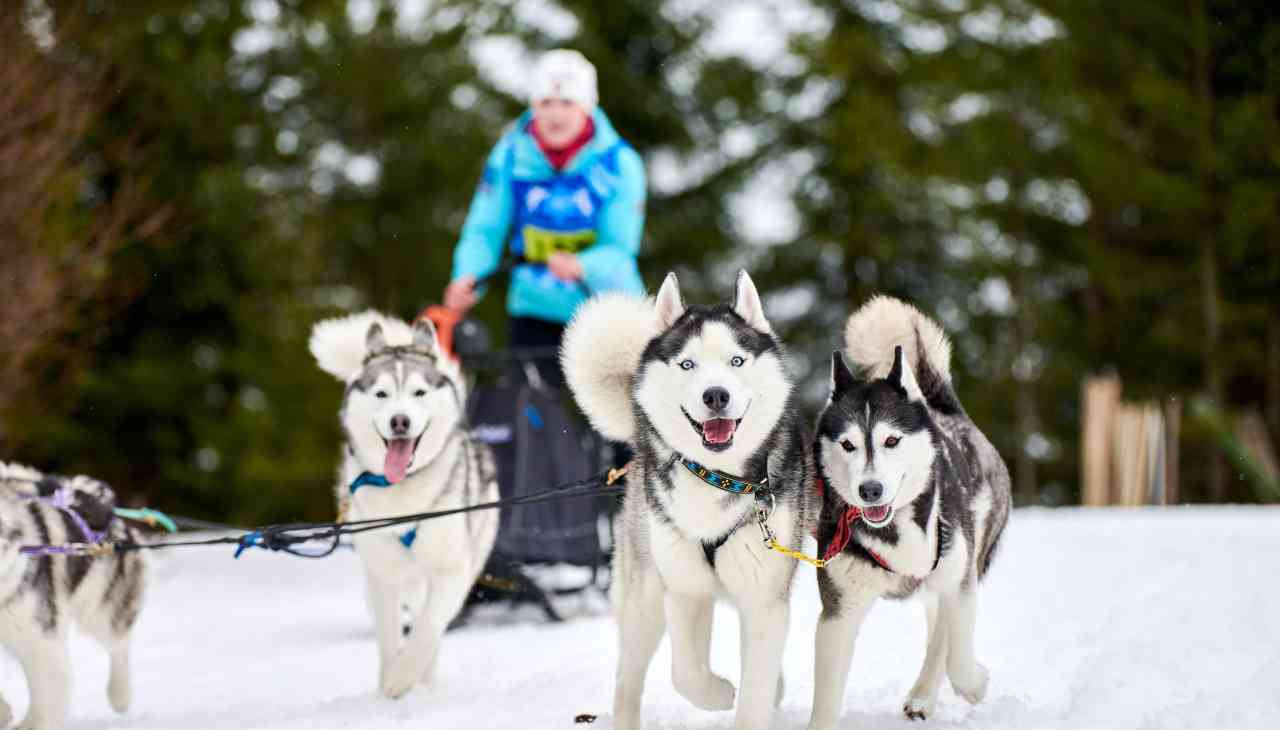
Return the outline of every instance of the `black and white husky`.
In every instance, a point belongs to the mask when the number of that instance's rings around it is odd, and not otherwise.
[[[845,331],[846,349],[858,372],[851,372],[839,351],[833,354],[831,399],[819,419],[814,454],[825,489],[818,535],[820,552],[833,558],[817,575],[823,609],[816,636],[815,689],[810,730],[836,728],[858,628],[876,598],[922,597],[928,620],[927,652],[921,672],[904,704],[907,717],[922,720],[934,711],[944,669],[955,691],[970,702],[979,702],[987,692],[988,672],[974,657],[975,593],[987,570],[1010,511],[1010,480],[1000,455],[964,412],[952,388],[949,369],[950,343],[940,328],[914,308],[895,299],[877,296],[850,317]]]
[[[318,322],[311,335],[310,350],[322,369],[346,383],[340,418],[347,438],[337,489],[348,506],[348,520],[376,519],[466,506],[499,498],[492,453],[466,431],[464,382],[459,368],[441,352],[431,323],[421,320],[412,329],[402,321],[372,312]],[[358,533],[353,540],[365,567],[368,597],[375,624],[380,660],[379,688],[387,697],[403,697],[418,681],[428,682],[434,674],[443,633],[460,608],[493,547],[498,524],[497,511],[487,510],[434,519],[418,525]],[[403,636],[400,607],[417,603],[409,635]]]
[[[724,597],[737,607],[741,618],[742,670],[735,728],[766,728],[782,692],[781,661],[796,561],[764,545],[761,515],[781,546],[798,550],[817,513],[808,433],[795,411],[783,350],[765,318],[757,291],[745,272],[739,275],[734,304],[715,306],[683,305],[675,276],[669,274],[655,301],[610,294],[586,303],[567,329],[561,360],[574,396],[595,427],[608,437],[630,443],[636,452],[618,519],[612,594],[619,628],[619,648],[614,705],[616,728],[639,729],[644,678],[665,624],[671,636],[674,687],[693,704],[706,710],[728,710],[734,706],[734,685],[710,671],[709,652],[715,599]]]
[[[72,670],[68,649],[68,636],[72,622],[105,646],[111,659],[107,696],[114,710],[125,713],[130,703],[129,652],[130,635],[144,598],[145,565],[141,552],[111,553],[99,556],[25,555],[19,551],[22,546],[50,546],[118,540],[137,541],[137,534],[112,516],[116,496],[106,484],[84,476],[64,477],[48,475],[26,467],[0,462],[0,643],[14,654],[24,670],[30,693],[30,710],[17,730],[57,730],[63,727],[69,710]],[[8,727],[11,718],[9,706],[0,697],[0,727]]]

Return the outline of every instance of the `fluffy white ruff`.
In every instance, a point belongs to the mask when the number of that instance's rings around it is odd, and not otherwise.
[[[653,298],[621,293],[608,293],[596,297],[581,306],[566,330],[561,350],[561,363],[574,397],[594,427],[609,439],[628,442],[633,440],[635,425],[631,394],[632,380],[638,369],[642,353],[650,340],[658,334]]]
[[[359,313],[320,321],[313,327],[309,342],[309,349],[321,369],[347,384],[362,372],[364,358],[369,354],[367,336],[371,325],[376,323],[381,326],[386,346],[403,346],[412,344],[414,337],[411,325],[397,318],[372,310]],[[453,376],[457,377],[456,367],[449,358],[440,358],[438,366]]]
[[[895,346],[900,346],[913,372],[917,369],[921,353],[917,353],[917,341],[923,346],[925,359],[933,370],[947,382],[951,382],[950,367],[951,344],[943,330],[931,319],[913,306],[895,298],[877,294],[849,317],[845,329],[846,356],[857,366],[863,369],[862,377],[873,379],[885,378],[893,366]]]

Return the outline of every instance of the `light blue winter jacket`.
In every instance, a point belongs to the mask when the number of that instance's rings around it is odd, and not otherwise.
[[[616,290],[644,293],[636,261],[643,229],[646,188],[645,173],[641,158],[617,133],[603,111],[593,111],[594,135],[563,171],[554,170],[529,130],[532,113],[524,113],[491,151],[455,250],[452,279],[467,275],[483,277],[498,267],[507,246],[519,263],[512,270],[507,305],[510,315],[533,317],[552,322],[568,322],[577,307],[592,294]],[[551,275],[544,263],[550,253],[559,250],[576,252],[585,272],[581,282],[564,282]]]

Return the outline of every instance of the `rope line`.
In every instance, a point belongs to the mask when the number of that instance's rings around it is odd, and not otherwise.
[[[327,557],[338,549],[341,537],[475,511],[522,506],[566,499],[620,495],[625,489],[617,483],[626,470],[611,470],[606,473],[556,486],[541,492],[460,507],[389,517],[342,522],[309,523],[303,522],[271,525],[250,529],[174,516],[173,521],[182,526],[243,531],[242,535],[190,540],[170,540],[152,543],[141,543],[127,540],[22,548],[25,554],[62,554],[82,556],[98,556],[119,552],[193,546],[237,545],[236,558],[247,549],[255,547],[311,559]],[[303,543],[327,541],[326,545],[310,550],[300,549]]]

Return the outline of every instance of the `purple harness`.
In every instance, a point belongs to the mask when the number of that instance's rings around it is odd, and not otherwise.
[[[23,495],[22,499],[38,502],[57,509],[70,518],[83,535],[85,543],[58,546],[46,545],[20,547],[19,553],[28,556],[80,554],[84,552],[84,544],[99,545],[107,538],[111,523],[101,532],[94,531],[83,517],[73,507],[69,492],[65,487],[59,487],[49,496],[41,496],[37,494]]]

